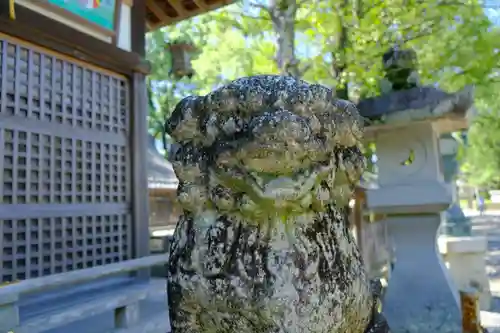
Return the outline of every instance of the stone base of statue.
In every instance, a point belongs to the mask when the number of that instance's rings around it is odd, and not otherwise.
[[[378,311],[378,292],[373,291],[368,280],[356,245],[348,227],[346,207],[354,186],[364,167],[364,159],[359,147],[362,130],[362,122],[355,107],[348,102],[333,98],[331,90],[319,85],[311,85],[291,77],[257,76],[237,80],[203,97],[188,97],[179,103],[167,124],[167,131],[179,145],[172,154],[172,161],[180,182],[178,198],[184,212],[178,223],[171,246],[168,279],[169,306],[173,333],[316,333],[379,333],[388,332],[388,328]]]

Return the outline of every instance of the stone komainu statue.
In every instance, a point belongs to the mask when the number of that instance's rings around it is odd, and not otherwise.
[[[337,333],[388,332],[384,320],[376,310],[379,291],[372,290],[363,267],[359,252],[346,224],[344,208],[365,165],[359,146],[362,133],[362,121],[352,103],[334,98],[330,89],[288,77],[268,75],[238,79],[204,97],[187,97],[179,103],[166,125],[166,130],[179,144],[170,157],[179,180],[178,199],[184,211],[177,225],[171,246],[168,274],[169,309],[173,333]]]
[[[384,53],[382,61],[385,74],[381,84],[382,93],[388,93],[394,91],[405,90],[414,88],[419,85],[419,79],[417,67],[417,59],[416,52],[411,49],[402,49],[398,47],[392,47],[385,53]]]

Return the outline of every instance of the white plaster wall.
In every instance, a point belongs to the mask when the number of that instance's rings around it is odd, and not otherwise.
[[[79,31],[87,34],[95,38],[99,39],[108,43],[112,43],[112,38],[88,27],[80,25],[65,17],[52,12],[44,8],[32,0],[16,0],[16,4],[28,8],[52,19],[67,25]],[[118,32],[119,33],[117,40],[117,46],[127,51],[131,51],[131,9],[132,5],[130,0],[126,3],[122,3],[121,8],[121,12]]]
[[[122,3],[121,7],[120,22],[119,27],[119,31],[117,43],[120,48],[127,51],[131,51],[131,10],[132,10],[131,6]]]
[[[500,191],[496,190],[490,190],[489,193],[491,197],[491,201],[494,203],[500,203]]]

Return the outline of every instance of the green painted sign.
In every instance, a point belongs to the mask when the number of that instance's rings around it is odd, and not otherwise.
[[[84,19],[89,22],[107,30],[114,31],[115,29],[115,13],[117,0],[46,0],[51,4],[67,11]]]

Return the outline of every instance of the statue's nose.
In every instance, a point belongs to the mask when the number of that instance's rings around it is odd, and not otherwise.
[[[307,122],[307,120],[290,112],[284,110],[284,111],[273,113],[266,113],[253,119],[250,126],[255,139],[269,141],[267,140],[280,141],[296,141],[300,142],[308,139],[311,134],[311,130]]]

